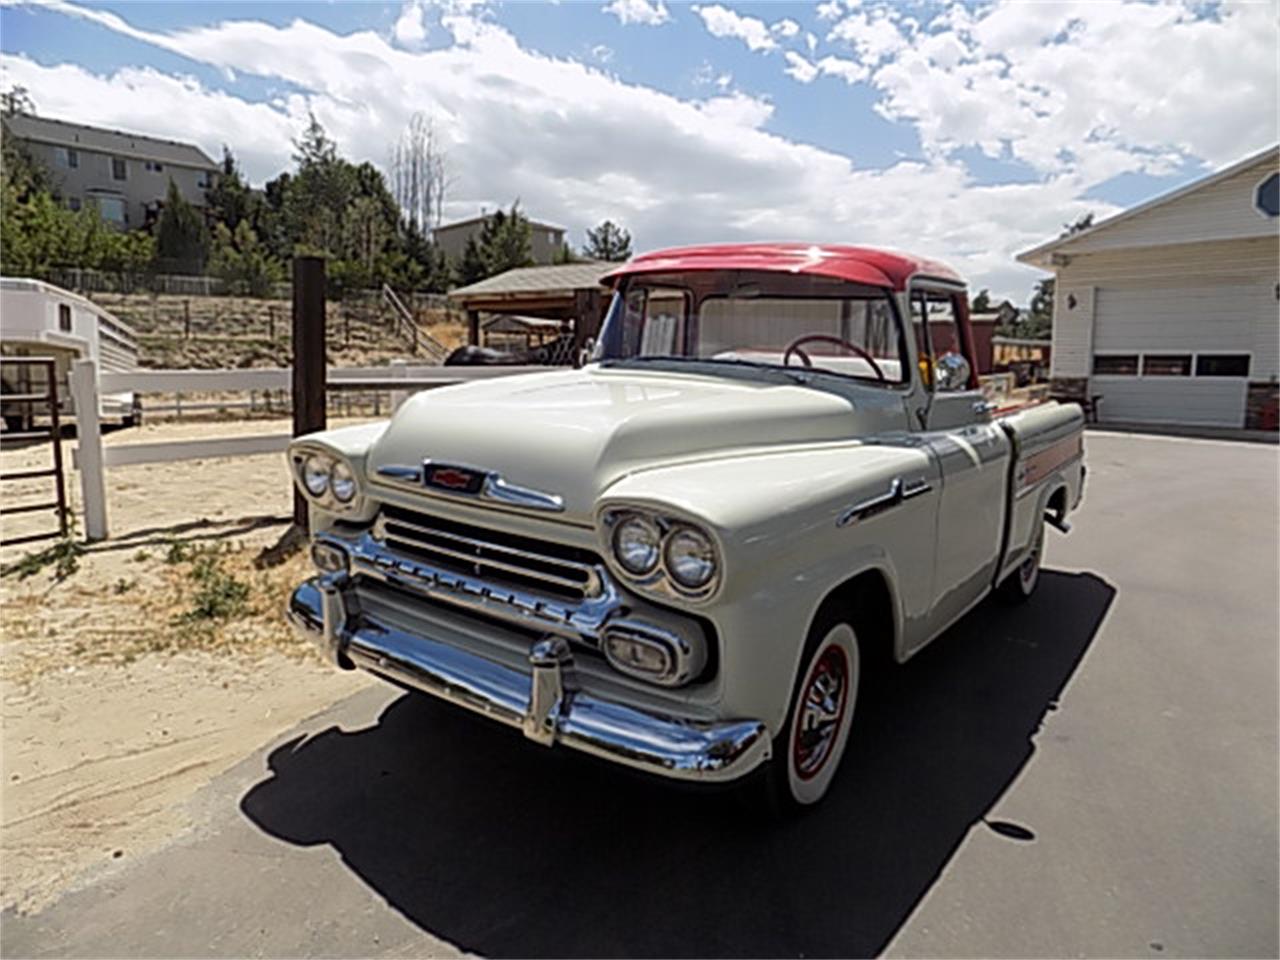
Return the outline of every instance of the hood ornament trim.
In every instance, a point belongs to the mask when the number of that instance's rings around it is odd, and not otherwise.
[[[479,499],[525,509],[559,513],[566,509],[563,496],[510,483],[499,473],[463,465],[438,463],[427,459],[419,466],[388,464],[377,467],[376,472],[380,478],[421,489],[426,486],[426,477],[435,471],[453,470],[483,475],[479,489],[473,492],[436,485],[429,487],[433,493]]]

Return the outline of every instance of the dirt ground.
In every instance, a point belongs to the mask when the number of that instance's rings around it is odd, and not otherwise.
[[[253,559],[286,530],[291,509],[290,481],[282,455],[113,468],[107,475],[111,539],[79,550],[42,544],[6,548],[0,555],[0,730],[2,794],[0,805],[0,904],[31,912],[120,857],[135,856],[196,824],[186,806],[193,794],[256,747],[363,685],[363,678],[331,669],[288,629],[281,612],[289,590],[309,569],[306,557],[298,554],[279,567],[257,570]],[[168,423],[111,433],[108,445],[242,433],[288,432],[286,421],[246,423]],[[48,445],[0,454],[0,469],[9,472],[48,463]],[[30,502],[48,489],[46,479],[6,484],[6,503]],[[50,527],[51,514],[6,517],[5,536]],[[79,476],[69,469],[68,496],[79,514]],[[74,441],[65,441],[64,454],[69,467]]]

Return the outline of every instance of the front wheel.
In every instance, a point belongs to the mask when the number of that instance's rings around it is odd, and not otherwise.
[[[849,737],[860,682],[861,658],[857,637],[851,625],[841,621],[819,621],[811,630],[785,726],[774,740],[773,754],[765,777],[772,807],[793,809],[814,805],[825,796],[838,768]]]

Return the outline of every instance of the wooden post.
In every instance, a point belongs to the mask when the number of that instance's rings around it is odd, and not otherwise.
[[[587,341],[596,338],[600,331],[603,300],[598,289],[575,290],[574,305],[574,349],[575,363]]]
[[[184,312],[184,339],[190,339],[191,333],[190,303],[189,299],[183,300]]]
[[[106,539],[108,533],[103,454],[99,418],[99,404],[96,363],[87,359],[73,363],[70,379],[70,387],[75,409],[77,437],[77,464],[81,475],[82,497],[84,503],[86,539],[92,541]]]
[[[466,310],[468,329],[468,344],[474,346],[480,346],[480,332],[479,313],[477,310]]]
[[[390,361],[390,375],[392,379],[406,379],[408,375],[407,361],[400,359]],[[390,397],[391,414],[395,413],[403,402],[410,396],[410,392],[406,390],[393,390]]]
[[[268,336],[270,341],[275,342],[275,309],[274,305],[268,305]]]
[[[320,257],[296,257],[293,262],[292,334],[293,350],[292,382],[293,436],[298,436],[326,428],[326,345],[325,262]],[[295,488],[294,499],[294,519],[296,524],[305,529],[308,525],[307,502]]]

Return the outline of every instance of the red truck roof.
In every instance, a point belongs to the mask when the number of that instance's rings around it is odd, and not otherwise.
[[[665,249],[642,254],[608,274],[602,280],[613,281],[630,274],[692,270],[760,270],[805,273],[826,276],[901,291],[913,275],[922,275],[963,284],[963,279],[946,264],[905,253],[860,246],[796,243],[745,243],[691,246]]]

